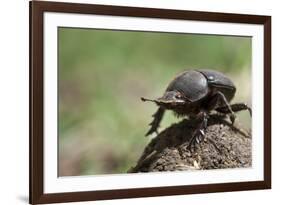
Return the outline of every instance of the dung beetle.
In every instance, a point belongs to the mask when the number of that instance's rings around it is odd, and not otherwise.
[[[186,116],[197,119],[199,123],[191,138],[189,145],[194,145],[200,142],[204,137],[208,119],[210,112],[214,110],[223,115],[229,115],[232,125],[235,120],[235,114],[233,113],[243,110],[247,110],[251,113],[251,108],[244,103],[229,104],[236,93],[236,88],[233,82],[226,76],[220,72],[212,70],[187,70],[176,76],[168,86],[163,96],[154,100],[145,98],[140,98],[144,101],[151,101],[156,103],[159,107],[157,111],[152,115],[154,119],[150,124],[150,128],[146,134],[147,136],[155,132],[157,133],[157,130],[165,112],[165,110],[172,110],[178,116]]]

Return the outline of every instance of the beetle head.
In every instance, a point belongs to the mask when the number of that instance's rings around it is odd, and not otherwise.
[[[172,108],[177,106],[186,104],[187,101],[186,101],[184,97],[180,92],[176,91],[166,91],[163,96],[155,100],[146,99],[144,98],[140,98],[144,101],[151,101],[156,103],[157,105],[162,106],[169,109],[173,109]]]

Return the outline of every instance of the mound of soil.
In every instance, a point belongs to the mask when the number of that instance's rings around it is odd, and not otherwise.
[[[252,159],[251,154],[251,145],[252,143],[251,134],[241,129],[241,126],[236,123],[233,125],[221,116],[215,115],[211,115],[208,121],[208,125],[204,140],[198,144],[193,148],[188,147],[189,142],[198,122],[196,120],[186,119],[176,124],[174,124],[160,133],[159,135],[152,139],[150,143],[146,147],[137,164],[128,171],[129,173],[140,172],[170,171],[189,170],[203,170],[212,169],[233,168],[250,167]]]

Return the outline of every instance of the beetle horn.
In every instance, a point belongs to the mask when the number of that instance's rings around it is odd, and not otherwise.
[[[141,100],[145,102],[148,101],[157,103],[157,101],[155,100],[153,100],[141,97]]]

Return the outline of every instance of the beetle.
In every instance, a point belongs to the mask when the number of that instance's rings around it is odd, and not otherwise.
[[[172,110],[178,116],[185,116],[197,119],[199,123],[191,137],[189,145],[195,146],[193,145],[200,143],[204,137],[210,112],[214,110],[219,113],[229,116],[233,125],[236,117],[235,112],[244,110],[248,110],[251,116],[253,110],[244,103],[229,104],[234,97],[236,92],[236,88],[232,80],[220,72],[212,70],[187,70],[181,73],[171,81],[162,97],[155,99],[141,98],[142,101],[151,101],[156,103],[159,107],[157,111],[153,115],[153,120],[149,125],[151,126],[146,135],[147,136],[155,132],[158,133],[157,130],[163,117],[165,110]]]

